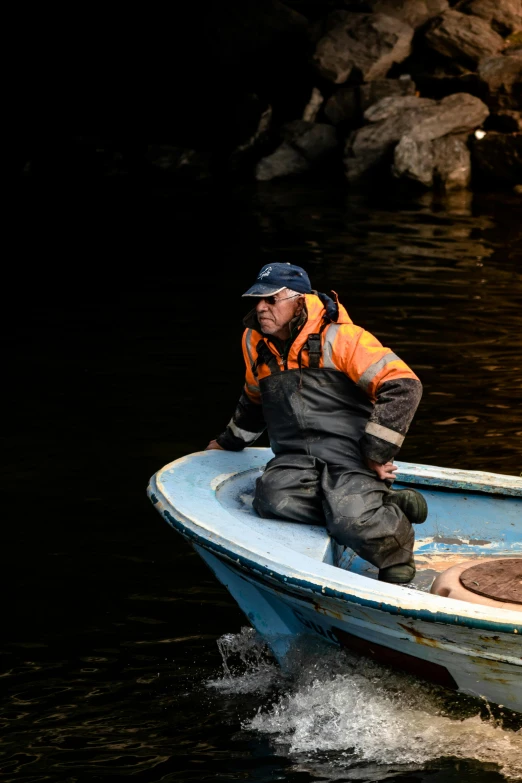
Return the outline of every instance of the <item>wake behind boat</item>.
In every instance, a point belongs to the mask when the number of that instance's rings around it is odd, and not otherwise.
[[[273,454],[268,448],[249,448],[239,452],[211,450],[188,455],[162,468],[151,480],[147,494],[161,515],[192,544],[217,577],[224,584],[283,666],[290,647],[303,635],[321,636],[328,642],[357,651],[385,663],[522,713],[522,479],[478,471],[464,471],[400,462],[394,489],[413,485],[428,501],[429,517],[416,531],[415,559],[418,573],[410,586],[400,586],[377,581],[378,571],[349,549],[341,549],[322,527],[261,518],[251,509],[255,481]]]

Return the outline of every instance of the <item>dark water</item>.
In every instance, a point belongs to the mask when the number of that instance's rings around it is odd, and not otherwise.
[[[245,190],[184,192],[118,180],[95,185],[23,183],[14,195],[9,223],[14,239],[4,310],[10,309],[2,335],[5,374],[2,640],[0,647],[0,768],[6,781],[103,781],[131,777],[137,781],[458,781],[497,781],[522,775],[522,736],[515,725],[488,719],[487,709],[332,653],[304,651],[294,679],[284,682],[247,630],[241,612],[186,543],[166,526],[144,497],[148,477],[167,462],[203,446],[225,426],[243,381],[239,340],[244,307],[239,297],[263,262],[282,260],[303,264],[320,290],[336,289],[355,321],[369,329],[413,366],[425,384],[424,400],[400,457],[405,460],[520,475],[522,468],[522,254],[522,213],[519,196],[491,194],[403,201],[397,194],[379,193],[364,201],[332,187],[285,184]],[[224,669],[216,640],[229,633],[221,645],[230,670]]]

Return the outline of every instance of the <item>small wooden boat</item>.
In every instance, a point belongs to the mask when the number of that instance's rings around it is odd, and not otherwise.
[[[343,646],[415,674],[522,713],[522,479],[479,471],[464,471],[400,462],[395,487],[414,486],[425,495],[429,506],[428,520],[416,529],[416,578],[409,586],[398,586],[377,581],[377,570],[350,550],[343,550],[332,541],[324,528],[259,518],[251,507],[255,481],[272,455],[270,449],[248,448],[242,452],[206,451],[189,455],[165,466],[151,479],[148,495],[160,514],[191,543],[228,590],[283,666],[289,647],[302,635],[319,636],[333,644]]]

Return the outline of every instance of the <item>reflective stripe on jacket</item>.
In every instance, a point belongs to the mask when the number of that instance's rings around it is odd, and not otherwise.
[[[283,358],[274,342],[252,326],[244,331],[242,344],[246,368],[245,386],[239,405],[226,431],[217,440],[225,448],[240,449],[254,441],[263,430],[266,423],[274,453],[308,453],[332,463],[352,465],[361,463],[361,455],[382,463],[393,458],[402,444],[421,397],[422,388],[419,380],[406,363],[369,333],[352,322],[343,306],[338,304],[336,321],[331,321],[320,298],[316,294],[305,295],[307,317],[289,348],[287,357]]]

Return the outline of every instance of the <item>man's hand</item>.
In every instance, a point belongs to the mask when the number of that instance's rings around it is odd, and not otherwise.
[[[218,441],[214,439],[209,442],[209,443],[205,450],[225,450],[216,442]]]
[[[365,460],[366,464],[370,470],[373,470],[381,481],[395,481],[395,472],[399,467],[390,462],[383,464],[378,463],[368,458]]]

